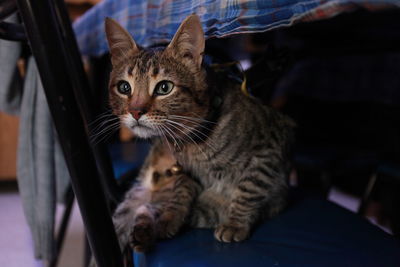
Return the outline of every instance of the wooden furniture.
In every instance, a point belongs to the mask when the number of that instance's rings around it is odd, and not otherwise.
[[[16,152],[17,148],[18,126],[18,117],[9,115],[5,113],[0,112],[0,164],[0,181],[9,180],[16,180]]]

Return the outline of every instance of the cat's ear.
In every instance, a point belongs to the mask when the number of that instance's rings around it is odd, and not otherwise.
[[[139,49],[135,42],[131,36],[119,23],[114,20],[110,18],[105,18],[105,30],[109,48],[111,56],[112,65],[115,65],[119,61],[129,56],[139,52]]]
[[[202,61],[205,44],[205,38],[200,19],[197,15],[193,14],[185,19],[181,24],[179,28],[167,48],[169,50],[174,52],[177,56],[190,59],[194,61],[194,63],[200,67]]]

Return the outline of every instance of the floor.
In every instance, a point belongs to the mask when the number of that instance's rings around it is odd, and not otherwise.
[[[0,266],[9,267],[41,267],[46,265],[40,261],[34,259],[33,254],[32,241],[30,237],[30,233],[24,217],[20,198],[16,189],[14,186],[6,186],[6,188],[2,188],[0,183]],[[66,238],[58,267],[79,267],[83,266],[84,237],[83,226],[79,210],[75,203],[67,232]],[[60,221],[61,215],[64,208],[61,204],[57,206],[57,221]]]
[[[0,266],[15,267],[41,267],[46,265],[39,261],[34,260],[31,240],[29,230],[26,224],[22,210],[21,201],[16,189],[11,187],[5,189],[0,185],[0,221]],[[75,204],[70,224],[69,225],[66,238],[60,260],[59,267],[79,267],[83,266],[84,237],[83,226],[79,210]],[[355,211],[359,204],[359,199],[335,189],[330,191],[329,199],[350,210]],[[57,219],[59,222],[63,208],[60,204],[58,208]]]

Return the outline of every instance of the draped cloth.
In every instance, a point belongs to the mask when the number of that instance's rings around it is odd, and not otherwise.
[[[69,184],[69,175],[61,148],[58,141],[53,125],[43,87],[39,77],[35,61],[31,58],[28,63],[27,74],[26,74],[20,110],[20,121],[17,166],[17,173],[19,189],[23,205],[24,213],[31,231],[34,244],[35,257],[40,259],[51,260],[54,255],[55,243],[54,233],[56,202],[57,198],[62,202],[64,198]]]
[[[299,22],[326,19],[344,12],[349,12],[359,8],[374,10],[395,7],[400,7],[400,1],[396,0],[175,0],[104,0],[86,13],[74,23],[74,28],[80,49],[83,55],[100,56],[108,51],[104,30],[104,17],[111,17],[115,19],[134,36],[135,41],[139,44],[146,47],[151,45],[170,41],[184,18],[194,13],[200,16],[205,34],[207,38],[216,37],[223,37],[235,34],[262,32],[282,27],[287,27]]]
[[[20,116],[17,161],[17,180],[25,217],[31,231],[34,247],[35,257],[41,259],[49,261],[53,258],[55,245],[54,232],[56,200],[63,202],[69,185],[69,176],[59,142],[56,136],[46,100],[35,62],[32,58],[28,61],[28,66],[24,82],[23,83],[16,66],[21,53],[21,43],[0,40],[0,111]],[[18,22],[16,16],[11,16],[5,21],[14,23]]]

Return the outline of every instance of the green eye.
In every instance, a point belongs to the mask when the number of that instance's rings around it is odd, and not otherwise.
[[[122,80],[118,82],[117,87],[118,92],[125,95],[130,95],[131,93],[131,87],[129,83],[126,81]]]
[[[174,87],[174,84],[170,81],[160,81],[156,86],[154,90],[154,94],[157,95],[166,95],[170,93]]]

